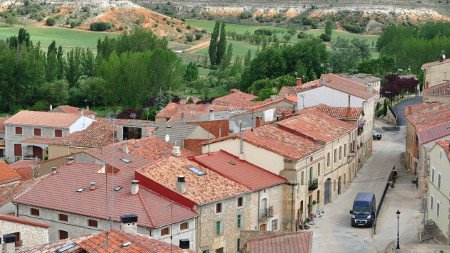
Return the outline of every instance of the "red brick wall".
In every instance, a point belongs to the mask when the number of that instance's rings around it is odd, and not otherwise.
[[[201,121],[197,122],[189,122],[188,124],[201,126],[203,128],[211,133],[216,137],[219,137],[219,129],[221,125],[221,137],[224,137],[229,135],[229,121],[225,119],[223,120]]]
[[[207,141],[207,139],[184,139],[184,148],[188,149],[196,154],[202,154],[202,146],[200,143]]]

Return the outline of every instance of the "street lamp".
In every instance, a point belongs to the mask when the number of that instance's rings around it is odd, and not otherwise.
[[[398,209],[396,213],[397,215],[398,222],[397,233],[397,245],[396,249],[400,249],[399,240],[399,222],[400,212]]]

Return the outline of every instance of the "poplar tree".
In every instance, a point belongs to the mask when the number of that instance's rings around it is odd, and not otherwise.
[[[226,35],[225,24],[223,21],[221,24],[220,35],[217,47],[217,54],[216,61],[216,65],[220,65],[226,53]]]
[[[217,64],[217,58],[218,42],[220,26],[220,22],[216,22],[215,25],[213,32],[211,35],[211,38],[209,48],[208,50],[210,62],[211,65],[214,66]]]

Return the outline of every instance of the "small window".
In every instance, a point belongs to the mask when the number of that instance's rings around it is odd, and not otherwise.
[[[180,226],[180,230],[185,230],[189,228],[189,223],[187,222],[183,222],[185,223],[181,223]]]
[[[433,196],[430,196],[430,209],[433,209],[434,205],[434,200]]]
[[[238,214],[240,215],[237,215],[237,228],[241,228],[242,226],[242,215]]]
[[[166,236],[170,234],[170,229],[171,228],[167,227],[163,229],[161,229],[161,234],[160,232],[161,236]]]
[[[31,208],[30,211],[31,215],[35,216],[39,216],[40,214],[39,210],[34,208]]]
[[[342,158],[342,146],[340,146],[339,149],[339,160],[343,159]]]
[[[237,252],[240,252],[241,248],[240,250],[240,238],[238,238],[237,241]]]
[[[59,221],[69,222],[68,221],[68,215],[63,214],[59,214]]]
[[[320,176],[320,163],[318,163],[318,176]]]
[[[277,231],[278,229],[278,219],[274,219],[276,220],[272,220],[272,231]]]
[[[34,136],[41,136],[41,129],[39,128],[34,128]]]
[[[15,134],[18,135],[22,135],[22,127],[15,127]]]
[[[304,185],[304,173],[305,175],[304,171],[302,171],[301,176],[301,185]]]
[[[347,144],[344,144],[344,158],[347,154],[346,155],[347,152]]]
[[[330,152],[328,152],[327,155],[327,166],[331,165],[330,164]]]
[[[55,130],[55,137],[62,137],[62,130],[58,129],[59,130]]]
[[[435,171],[433,167],[431,177],[431,182],[434,183],[434,181]]]
[[[93,227],[97,228],[98,226],[98,221],[96,220],[89,219],[88,221],[88,225],[89,227]]]
[[[337,160],[337,149],[334,149],[334,156],[333,161],[336,162]]]
[[[438,173],[438,189],[440,189],[441,183],[441,175],[442,174]]]
[[[242,202],[244,202],[243,197],[238,197],[237,204],[238,207],[242,207],[244,203]]]
[[[440,204],[441,203],[437,202],[436,209],[436,214],[438,218],[440,215]]]
[[[68,237],[68,232],[63,230],[59,230],[59,238],[60,240],[67,239]]]
[[[222,203],[216,203],[216,213],[222,213]]]
[[[223,232],[223,225],[221,221],[216,221],[215,225],[216,225],[215,231],[216,229],[216,235],[221,235]]]

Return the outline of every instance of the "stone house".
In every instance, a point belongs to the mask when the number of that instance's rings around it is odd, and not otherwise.
[[[430,173],[428,179],[429,188],[428,197],[427,213],[428,215],[427,219],[433,220],[447,239],[447,241],[450,241],[450,223],[449,219],[450,209],[450,199],[447,193],[450,192],[450,186],[447,182],[450,177],[450,140],[445,141],[438,141],[430,151],[429,155],[430,167]]]
[[[428,88],[423,89],[423,101],[427,103],[428,102],[434,102],[445,103],[449,104],[450,102],[450,81],[445,81]]]
[[[17,216],[30,219],[50,225],[49,232],[49,241],[53,242],[71,237],[76,237],[93,234],[112,228],[119,228],[122,214],[127,213],[133,213],[138,216],[137,229],[138,233],[151,236],[157,240],[177,245],[188,242],[190,249],[196,249],[196,221],[197,213],[144,187],[140,187],[139,182],[134,179],[134,168],[114,166],[121,163],[131,163],[136,162],[119,156],[113,167],[109,164],[84,163],[76,160],[65,165],[60,169],[45,177],[31,189],[18,197],[14,201],[17,206]]]
[[[0,159],[3,159],[5,155],[5,130],[4,121],[8,120],[7,119],[7,118],[0,117]]]
[[[4,215],[0,214],[0,237],[3,237],[3,235],[11,234],[15,234],[15,245],[16,249],[19,249],[28,247],[32,247],[37,245],[44,244],[49,242],[49,225],[39,222],[10,215]],[[2,247],[5,242],[0,243],[0,249]]]
[[[9,163],[26,158],[37,158],[41,160],[47,158],[47,152],[48,144],[56,138],[64,137],[74,132],[80,131],[87,128],[94,120],[85,116],[77,114],[51,112],[29,111],[23,110],[9,118],[4,123],[5,127],[6,159]]]
[[[367,85],[368,89],[378,94],[376,98],[378,99],[380,96],[381,82],[381,78],[369,74],[359,73],[358,74],[350,75],[342,75],[345,77],[362,84]]]
[[[154,164],[136,171],[136,177],[143,186],[154,189],[158,193],[186,206],[198,213],[197,224],[198,252],[237,252],[240,246],[240,230],[257,229],[278,229],[278,219],[282,219],[280,214],[282,207],[281,195],[282,197],[281,185],[285,179],[262,170],[252,165],[240,162],[238,158],[224,153],[217,153],[208,157],[200,156],[190,160],[178,157],[169,157],[158,161]],[[234,180],[244,167],[249,169],[256,178],[265,178],[260,182],[249,180],[250,174],[241,174],[240,181]],[[222,166],[225,156],[231,166],[225,167],[218,166],[218,161]],[[261,203],[260,208],[255,208]],[[202,161],[201,165],[198,161]]]
[[[450,81],[450,59],[446,59],[444,58],[442,59],[434,62],[423,64],[421,68],[424,72],[424,87],[422,88],[426,89],[431,88],[431,87],[446,81]]]
[[[375,99],[378,94],[375,93],[365,85],[359,83],[349,78],[347,78],[334,74],[322,74],[319,80],[304,84],[309,88],[301,91],[297,94],[297,107],[299,110],[313,106],[323,104],[334,107],[361,107],[363,112],[362,114],[362,118],[358,123],[358,136],[360,136],[360,142],[355,144],[359,147],[360,153],[360,161],[362,165],[371,154],[372,150],[373,129],[375,108]]]

